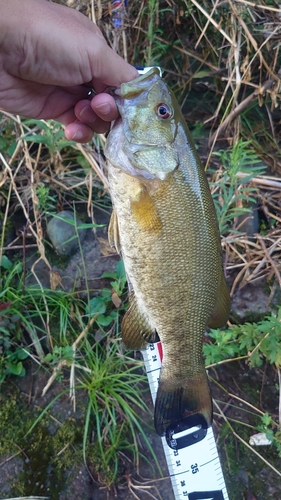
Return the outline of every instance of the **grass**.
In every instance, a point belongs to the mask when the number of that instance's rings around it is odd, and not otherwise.
[[[110,206],[103,153],[104,136],[94,136],[92,145],[81,145],[65,140],[62,127],[54,121],[25,120],[3,113],[1,117],[0,160],[2,167],[0,182],[1,209],[0,326],[0,379],[4,388],[12,377],[25,378],[28,359],[34,368],[47,374],[44,389],[45,396],[58,383],[58,399],[69,393],[75,409],[81,396],[85,397],[80,450],[93,477],[108,488],[120,480],[123,460],[133,461],[136,467],[146,459],[140,439],[150,451],[150,459],[159,475],[157,460],[146,437],[145,425],[139,413],[149,415],[143,399],[144,376],[139,361],[124,356],[119,338],[121,318],[126,306],[126,280],[122,264],[104,275],[108,285],[94,287],[86,281],[80,289],[75,283],[72,291],[63,290],[55,265],[62,266],[46,242],[45,231],[48,216],[64,209],[84,212],[91,227],[96,231],[95,208],[109,214]],[[212,153],[206,162],[221,231],[225,269],[231,282],[231,295],[246,284],[269,280],[269,303],[281,285],[279,256],[281,240],[280,175],[279,70],[281,59],[278,38],[280,7],[274,0],[269,0],[258,5],[243,0],[233,3],[187,0],[177,2],[150,0],[129,2],[123,28],[113,32],[110,12],[107,5],[99,0],[82,2],[74,1],[71,5],[88,15],[91,10],[115,50],[135,64],[158,64],[165,70],[164,78],[175,91],[188,122],[208,143]],[[271,359],[279,332],[273,338],[270,353],[266,349],[267,332],[260,332],[260,322],[250,325],[231,325],[222,333],[212,332],[210,337],[216,342],[205,346],[208,363],[225,366],[234,358],[242,358],[250,363],[253,359],[274,364],[280,371],[280,363]],[[277,451],[280,431],[273,413],[260,410],[257,402],[254,412],[257,417],[252,427],[268,434],[273,433]],[[234,441],[246,433],[221,414],[221,441],[231,434]],[[53,399],[29,425],[29,436],[35,436],[43,420],[57,402]],[[258,214],[257,232],[250,235],[244,229],[241,216]],[[50,279],[48,286],[43,285],[36,267],[43,262]],[[23,214],[24,226],[15,235],[13,229],[19,214]],[[82,275],[87,276],[82,249],[80,245]],[[35,264],[29,265],[26,258],[36,251]],[[273,315],[262,321],[270,331]],[[108,255],[111,250],[103,243],[104,255]],[[26,285],[31,274],[35,285]]]

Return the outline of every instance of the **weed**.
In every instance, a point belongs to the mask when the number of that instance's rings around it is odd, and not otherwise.
[[[39,184],[36,189],[36,193],[38,198],[38,207],[37,205],[38,210],[44,213],[49,212],[54,212],[56,207],[57,200],[57,196],[53,195],[50,194],[50,188],[46,186],[43,184]]]
[[[237,355],[246,356],[251,367],[256,366],[261,366],[265,358],[270,363],[280,367],[281,365],[281,307],[279,307],[277,313],[273,312],[258,323],[246,323],[238,325],[233,325],[226,330],[222,331],[218,330],[211,330],[209,335],[215,342],[211,344],[205,344],[203,349],[206,357],[206,364],[216,363],[223,360],[234,357]]]
[[[238,325],[233,325],[226,330],[222,331],[218,330],[211,330],[209,334],[214,343],[208,344],[204,344],[203,351],[206,358],[206,364],[211,365],[237,358],[245,358],[251,367],[261,367],[264,361],[274,364],[280,375],[281,359],[281,307],[279,307],[277,313],[273,312],[258,323],[246,323]],[[275,445],[281,458],[281,436],[280,427],[276,425],[270,415],[264,414],[261,419],[261,423],[257,425],[256,429],[266,434],[267,438],[271,440]],[[281,389],[280,385],[277,389],[279,393],[279,401],[281,401]],[[279,407],[279,426],[281,423],[280,402]]]
[[[216,175],[216,181],[210,183],[213,190],[212,194],[216,209],[220,232],[223,236],[230,231],[238,233],[235,229],[235,219],[241,215],[252,212],[252,209],[248,207],[251,203],[256,205],[256,200],[252,195],[258,192],[256,188],[250,186],[251,179],[256,176],[264,173],[265,167],[260,165],[260,159],[253,150],[249,147],[250,143],[246,141],[239,140],[230,151],[221,151],[212,153],[220,158],[222,166]]]

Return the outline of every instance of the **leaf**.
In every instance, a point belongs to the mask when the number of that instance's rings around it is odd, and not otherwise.
[[[126,276],[124,264],[123,260],[120,260],[116,265],[116,271],[118,279],[126,279]]]
[[[106,305],[103,299],[99,297],[95,297],[90,300],[88,315],[89,313],[89,316],[93,316],[97,314],[101,314],[105,313],[106,309]],[[87,313],[87,309],[86,307],[86,311]]]
[[[70,141],[65,139],[66,140],[59,140],[56,142],[56,146],[58,150],[60,150],[66,147],[69,147],[75,145],[75,142],[74,141]]]
[[[22,360],[26,359],[29,355],[28,351],[27,351],[23,349],[19,349],[16,351],[16,355],[17,359]]]
[[[7,363],[7,365],[6,370],[7,374],[18,375],[16,376],[21,376],[25,373],[22,362],[19,362],[15,363]],[[24,370],[24,373],[23,372]]]
[[[35,119],[26,119],[28,120],[24,120],[24,123],[29,126],[30,125],[35,125],[42,130],[46,131],[44,132],[49,132],[50,130],[50,128],[48,124],[43,122],[43,121]]]
[[[11,261],[9,260],[7,256],[3,255],[2,254],[1,265],[2,267],[7,270],[11,269],[13,265]]]
[[[103,326],[108,326],[113,320],[113,319],[110,314],[109,316],[100,315],[97,320],[98,325]]]
[[[8,152],[9,156],[12,156],[15,151],[17,146],[17,142],[15,141],[13,141],[7,149],[7,154]]]
[[[200,79],[205,77],[210,76],[210,71],[208,70],[203,70],[196,72],[192,77],[192,78],[196,78]]]
[[[79,230],[84,229],[91,229],[96,228],[103,227],[106,225],[104,224],[87,223],[82,223],[81,225],[80,223],[78,227],[77,225],[77,229]]]
[[[85,169],[90,169],[90,164],[86,158],[81,154],[78,154],[76,157],[76,159],[77,163]]]
[[[104,301],[109,302],[110,302],[111,298],[111,295],[112,293],[110,289],[105,287],[105,288],[102,289],[102,294],[101,294],[102,296]]]
[[[272,423],[272,419],[271,415],[267,412],[265,412],[263,416],[262,414],[261,420],[263,424],[267,427]]]
[[[117,279],[117,273],[115,272],[106,272],[102,274],[101,278],[106,278]]]
[[[49,148],[53,146],[51,139],[45,135],[33,134],[26,136],[25,139],[26,142],[31,142],[40,143],[48,146]]]
[[[5,150],[8,144],[8,140],[3,137],[0,136],[0,150]]]

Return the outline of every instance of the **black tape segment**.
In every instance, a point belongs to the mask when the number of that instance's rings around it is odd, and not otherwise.
[[[188,494],[188,500],[224,500],[224,498],[222,490],[217,490],[215,491],[193,492]]]
[[[166,441],[169,447],[175,450],[181,449],[192,445],[197,443],[204,439],[207,433],[208,426],[206,421],[202,415],[197,414],[188,417],[179,422],[175,425],[171,425],[167,428],[165,433]],[[198,428],[193,431],[186,434],[177,438],[176,435],[183,432],[196,427]]]

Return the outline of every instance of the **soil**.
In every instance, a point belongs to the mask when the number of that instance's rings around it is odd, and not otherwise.
[[[0,437],[10,432],[16,432],[12,439],[18,448],[18,453],[7,452],[0,457],[0,495],[2,500],[17,496],[32,496],[47,497],[51,500],[109,500],[117,498],[121,500],[146,499],[153,498],[165,500],[173,500],[173,494],[160,438],[154,433],[151,415],[153,410],[149,392],[146,397],[151,413],[143,416],[147,424],[146,432],[159,461],[162,471],[162,477],[144,446],[142,450],[148,461],[141,458],[138,468],[133,464],[132,457],[120,454],[120,467],[118,481],[114,488],[107,488],[100,483],[98,474],[90,464],[85,465],[81,456],[77,458],[75,450],[81,449],[87,394],[77,402],[75,413],[67,392],[54,402],[44,418],[25,439],[17,437],[19,427],[27,430],[43,409],[59,395],[63,389],[67,390],[68,376],[61,382],[55,382],[43,397],[41,392],[49,377],[48,373],[29,361],[27,365],[27,375],[22,378],[12,377],[1,386]],[[255,454],[238,439],[237,434],[248,443],[253,431],[249,426],[255,426],[259,423],[256,413],[244,402],[248,402],[278,419],[278,375],[269,364],[259,369],[251,369],[242,361],[228,363],[209,370],[213,397],[230,420],[236,434],[233,434],[220,415],[215,413],[214,428],[230,500],[276,500],[281,498],[281,478]],[[105,285],[100,277],[104,271],[114,271],[118,256],[109,251],[106,241],[106,228],[98,231],[96,236],[90,229],[82,245],[86,273],[94,291]],[[234,312],[243,318],[246,314],[267,311],[267,294],[263,283],[257,286],[250,285],[237,292],[231,303]],[[52,268],[60,273],[65,291],[84,289],[84,272],[79,251],[66,262],[59,260]],[[268,446],[258,451],[281,472],[281,461],[274,446]],[[71,454],[64,450],[63,439],[59,434],[59,428],[76,430]],[[42,261],[34,268],[43,286],[49,286],[49,270]],[[98,223],[108,223],[108,218],[97,213]],[[29,270],[38,256],[32,255],[27,264]],[[62,462],[53,460],[55,455],[67,457]],[[30,277],[28,284],[35,278]]]

